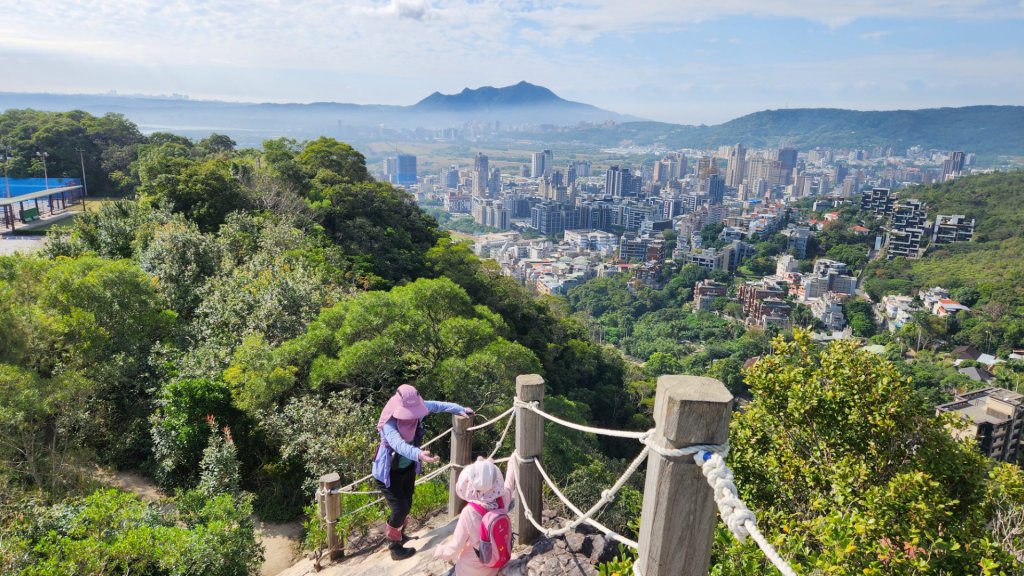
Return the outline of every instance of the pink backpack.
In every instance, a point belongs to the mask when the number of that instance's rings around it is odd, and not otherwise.
[[[507,564],[511,558],[512,526],[502,499],[500,497],[497,502],[498,506],[495,510],[488,510],[474,502],[466,503],[482,515],[480,530],[480,545],[476,552],[481,564],[490,568],[500,568]]]

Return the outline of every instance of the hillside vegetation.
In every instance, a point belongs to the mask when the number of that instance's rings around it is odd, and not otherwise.
[[[963,303],[973,307],[976,313],[956,326],[956,342],[973,344],[986,350],[993,344],[998,351],[1005,352],[1024,344],[1024,238],[1024,171],[971,176],[939,185],[908,188],[900,193],[903,198],[917,198],[927,203],[930,220],[939,214],[963,214],[976,220],[975,241],[930,247],[925,257],[915,260],[896,259],[889,262],[880,261],[873,264],[866,275],[865,289],[875,300],[889,293],[905,293],[940,286],[951,290]]]
[[[852,340],[821,347],[798,329],[776,337],[741,330],[729,303],[718,314],[689,312],[690,287],[707,273],[685,266],[660,290],[635,290],[615,278],[583,287],[565,299],[538,298],[462,243],[452,242],[406,192],[370,178],[363,155],[339,140],[267,140],[257,149],[238,150],[231,138],[214,134],[197,142],[160,132],[135,143],[110,143],[127,161],[100,167],[134,199],[112,202],[51,233],[41,255],[0,257],[0,574],[24,576],[104,574],[254,576],[262,556],[254,521],[309,517],[308,527],[321,526],[310,503],[318,476],[336,470],[346,484],[366,474],[379,439],[375,424],[381,407],[399,383],[413,383],[430,398],[460,402],[490,419],[512,405],[516,375],[539,372],[547,383],[543,409],[564,419],[618,429],[649,430],[656,374],[701,372],[752,392],[748,411],[735,417],[731,429],[737,482],[768,537],[806,574],[1019,574],[1024,540],[1015,529],[999,533],[992,521],[1024,504],[1024,479],[1017,468],[989,463],[967,443],[954,441],[895,364],[860,351]],[[642,448],[635,440],[602,438],[561,427],[545,427],[543,465],[574,503],[589,509]],[[769,571],[761,553],[718,529],[712,575],[754,575]],[[156,480],[170,497],[153,505],[101,485],[88,472],[98,465],[136,471]],[[619,533],[636,538],[645,478],[635,473],[597,519]],[[366,532],[385,515],[367,494],[345,495],[341,532]],[[58,115],[26,115],[15,144],[21,151],[56,121],[76,131],[99,120],[86,114]],[[417,488],[412,514],[421,518],[444,506],[449,490],[440,479]],[[590,335],[605,337],[648,361],[642,369]],[[476,433],[474,449],[488,452],[501,433],[493,427]],[[451,419],[440,416],[425,419],[427,438],[447,429]],[[759,244],[756,262],[786,247],[773,239]],[[119,116],[104,120],[132,135],[138,130]],[[319,547],[323,529],[308,532],[306,546]],[[444,441],[430,448],[448,460]],[[511,452],[511,433],[497,455]],[[745,359],[763,357],[744,372]]]
[[[689,126],[654,122],[630,122],[611,126],[582,128],[559,133],[559,139],[602,145],[615,145],[624,140],[639,144],[662,144],[670,148],[709,148],[741,142],[750,147],[776,147],[787,144],[804,150],[816,147],[851,148],[892,147],[900,152],[914,145],[937,149],[968,150],[989,158],[999,155],[1024,154],[1024,106],[973,106],[972,107],[887,111],[861,111],[838,109],[786,109],[755,112],[718,125]]]

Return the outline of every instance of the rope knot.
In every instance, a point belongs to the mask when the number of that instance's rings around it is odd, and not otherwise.
[[[733,478],[732,472],[727,466],[722,454],[706,451],[695,453],[693,457],[695,462],[701,469],[713,491],[715,501],[718,507],[723,522],[740,542],[744,542],[749,535],[748,523],[756,528],[756,517],[739,497]]]

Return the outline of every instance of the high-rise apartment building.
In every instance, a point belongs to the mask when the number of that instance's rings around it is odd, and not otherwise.
[[[725,188],[726,184],[725,180],[720,174],[711,174],[708,179],[705,188],[707,191],[709,204],[714,205],[721,205],[724,201]]]
[[[635,196],[638,182],[635,182],[630,168],[616,165],[611,165],[606,173],[605,193],[613,197]]]
[[[776,154],[776,158],[779,163],[779,167],[783,181],[780,183],[784,185],[788,184],[793,170],[797,165],[798,149],[786,147],[779,149]]]
[[[736,144],[729,149],[728,162],[726,178],[726,185],[733,188],[737,188],[743,181],[745,175],[746,159],[746,148],[741,144]]]
[[[954,179],[960,176],[964,170],[965,160],[965,155],[963,151],[951,151],[944,162],[941,180],[946,181]]]
[[[398,154],[396,160],[396,166],[395,183],[402,185],[411,185],[417,183],[417,156],[409,154]]]
[[[891,215],[894,207],[895,199],[889,188],[874,188],[870,191],[862,192],[861,205],[861,211],[870,211],[876,215],[885,216]]]
[[[541,178],[550,174],[554,170],[552,150],[546,149],[540,152],[532,153],[531,176],[535,178]]]

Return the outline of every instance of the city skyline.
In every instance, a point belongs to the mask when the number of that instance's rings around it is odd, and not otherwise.
[[[757,3],[741,0],[718,3],[652,1],[628,4],[606,0],[590,0],[563,5],[555,2],[440,0],[358,1],[342,5],[319,0],[292,7],[272,0],[241,3],[236,0],[174,3],[114,0],[100,3],[66,2],[11,4],[0,27],[0,59],[6,71],[0,90],[14,92],[188,94],[191,98],[249,102],[349,102],[363,104],[412,104],[433,92],[454,93],[466,87],[511,85],[521,80],[546,86],[561,97],[644,118],[690,124],[719,123],[760,109],[830,107],[870,110],[992,104],[1024,104],[1024,59],[1018,38],[1024,18],[1024,3],[1006,1],[966,0],[958,2],[866,1],[814,6],[783,0]]]

